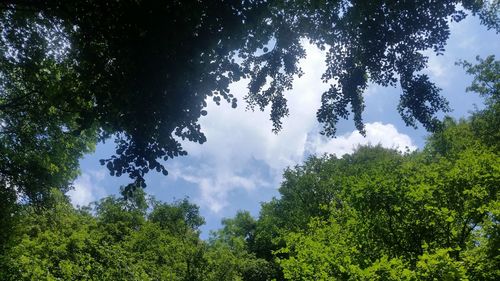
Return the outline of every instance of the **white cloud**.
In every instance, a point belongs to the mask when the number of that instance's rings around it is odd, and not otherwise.
[[[103,169],[96,171],[89,171],[84,173],[77,178],[74,183],[74,189],[67,192],[67,194],[70,198],[73,205],[76,206],[84,206],[105,196],[106,195],[102,187],[99,186],[100,182],[104,180],[106,176],[106,171]]]
[[[306,140],[306,134],[316,126],[316,109],[320,106],[321,93],[328,87],[319,79],[324,70],[324,54],[313,46],[308,46],[308,57],[301,65],[306,74],[294,83],[294,89],[287,94],[288,104],[291,114],[283,120],[283,130],[277,134],[272,133],[272,124],[269,118],[269,110],[252,112],[245,110],[244,96],[247,92],[247,81],[236,82],[231,88],[231,92],[239,99],[239,106],[235,109],[230,109],[224,104],[219,107],[211,102],[208,107],[208,115],[200,120],[201,125],[207,137],[208,141],[201,146],[194,143],[185,143],[186,150],[193,156],[201,156],[209,154],[220,162],[225,162],[233,169],[253,157],[258,160],[262,160],[268,163],[273,167],[282,167],[291,164],[293,159],[299,159],[303,153],[303,145]]]
[[[197,184],[200,190],[199,204],[215,212],[219,211],[227,205],[228,195],[234,190],[243,189],[250,193],[262,187],[277,186],[281,177],[282,170],[289,165],[293,165],[302,160],[308,133],[317,127],[316,111],[320,104],[321,95],[327,87],[321,80],[321,74],[325,71],[324,60],[324,53],[309,44],[307,50],[308,58],[302,61],[301,66],[306,74],[294,82],[294,89],[287,94],[290,115],[283,120],[283,130],[277,134],[272,133],[272,123],[269,119],[269,110],[252,112],[245,109],[244,95],[248,92],[247,87],[248,81],[242,81],[231,86],[231,93],[238,97],[239,105],[237,109],[230,109],[228,105],[223,104],[219,107],[211,102],[208,107],[208,115],[200,120],[201,125],[208,139],[203,145],[192,143],[183,143],[193,162],[203,163],[194,167],[178,167],[177,176],[189,182]],[[265,164],[267,171],[271,176],[262,176],[260,170],[263,165],[256,165],[255,162]]]
[[[228,206],[228,195],[233,191],[239,189],[243,189],[248,192],[254,191],[256,188],[268,186],[269,184],[259,179],[260,177],[256,175],[248,176],[240,176],[233,173],[217,173],[213,174],[201,173],[189,173],[181,172],[178,168],[170,172],[174,177],[179,178],[191,183],[198,185],[200,192],[199,198],[195,198],[195,203],[199,204],[210,209],[212,212],[217,213],[221,211],[224,207]],[[216,171],[217,167],[216,165],[213,169],[209,169],[210,173]],[[209,171],[206,168],[205,171]]]
[[[208,106],[208,115],[201,119],[200,123],[207,137],[207,142],[202,145],[187,143],[183,144],[189,153],[191,166],[177,165],[168,167],[171,175],[197,185],[200,193],[198,198],[194,198],[197,203],[216,213],[228,205],[228,200],[231,193],[241,189],[247,192],[262,192],[263,188],[278,187],[281,179],[283,169],[301,162],[307,152],[313,151],[317,153],[327,152],[340,154],[350,152],[357,144],[380,143],[385,147],[408,146],[413,149],[415,148],[408,136],[399,134],[393,125],[376,123],[367,124],[367,139],[354,132],[332,140],[319,138],[316,111],[320,107],[321,95],[329,86],[321,82],[321,75],[325,69],[323,52],[308,44],[307,49],[308,56],[301,64],[306,75],[295,81],[293,90],[287,94],[290,116],[284,119],[282,131],[278,134],[271,133],[272,124],[269,118],[269,112],[246,112],[243,97],[247,90],[245,81],[233,85],[231,91],[239,100],[239,107],[233,110],[222,104],[220,109],[214,103]],[[308,134],[315,135],[314,139],[308,138]],[[262,168],[268,175],[263,175]]]
[[[358,145],[375,145],[379,144],[383,147],[397,149],[402,152],[406,151],[407,147],[411,152],[417,148],[409,136],[398,132],[394,125],[390,124],[384,124],[377,122],[365,124],[366,128],[366,137],[364,137],[357,131],[342,135],[334,139],[330,139],[317,135],[313,136],[308,142],[308,150],[314,154],[334,154],[339,157],[345,154],[352,153]]]
[[[432,81],[435,81],[438,85],[442,87],[444,86],[448,86],[451,80],[452,72],[452,68],[454,64],[449,58],[442,56],[437,56],[429,52],[428,57],[429,55],[428,67],[423,71],[432,77]]]

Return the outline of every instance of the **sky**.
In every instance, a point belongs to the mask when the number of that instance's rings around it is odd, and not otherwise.
[[[309,155],[333,154],[340,156],[351,152],[360,144],[379,144],[388,148],[416,150],[423,147],[427,133],[421,126],[417,129],[406,127],[396,109],[401,91],[400,87],[392,88],[371,85],[364,94],[366,105],[363,115],[367,134],[363,138],[355,129],[352,120],[338,123],[337,138],[326,138],[320,135],[321,128],[316,119],[316,112],[320,105],[321,94],[329,87],[319,79],[325,68],[324,53],[313,46],[306,44],[307,58],[300,62],[305,75],[295,80],[293,89],[286,94],[290,115],[284,119],[282,131],[277,134],[272,133],[272,123],[269,119],[269,111],[246,111],[243,97],[247,91],[245,80],[231,85],[231,92],[239,99],[239,106],[234,110],[229,103],[218,105],[208,102],[208,115],[201,118],[200,123],[208,141],[203,144],[184,142],[183,146],[188,152],[188,156],[175,158],[164,163],[170,175],[164,177],[161,173],[151,172],[146,177],[147,193],[164,202],[170,202],[187,198],[200,207],[200,212],[207,223],[201,227],[203,238],[207,238],[211,230],[219,229],[222,218],[234,216],[238,210],[248,210],[253,216],[258,217],[261,202],[266,202],[279,195],[278,191],[284,169],[301,164]],[[465,117],[476,107],[482,108],[482,100],[476,94],[464,92],[472,80],[456,62],[460,60],[474,61],[477,54],[483,57],[493,54],[500,57],[500,40],[494,31],[487,31],[476,18],[470,17],[461,22],[452,24],[450,37],[444,55],[437,56],[430,52],[426,53],[429,57],[429,68],[424,71],[442,90],[442,95],[447,98],[453,111],[447,114],[456,118]],[[82,206],[106,196],[118,193],[120,186],[131,182],[126,175],[119,178],[110,176],[106,168],[99,164],[99,159],[107,158],[114,153],[113,140],[98,145],[95,152],[86,156],[80,161],[81,174],[74,183],[75,189],[68,192],[73,204]]]

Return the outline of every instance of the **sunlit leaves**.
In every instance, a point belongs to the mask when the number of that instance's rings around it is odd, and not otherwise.
[[[75,210],[64,196],[58,192],[52,192],[53,208],[40,211],[29,207],[23,208],[15,234],[0,258],[0,279],[5,280],[175,280],[205,280],[202,273],[205,268],[204,243],[198,239],[198,234],[189,221],[196,219],[187,217],[179,218],[164,216],[150,219],[146,216],[145,208],[152,207],[152,213],[162,213],[165,207],[173,212],[178,208],[182,212],[183,204],[168,204],[155,201],[153,205],[136,204],[146,199],[140,189],[133,200],[118,199],[112,197],[106,198],[95,204],[94,215],[90,214],[87,209]],[[171,224],[175,229],[165,228],[164,224]],[[191,205],[185,200],[184,205]]]

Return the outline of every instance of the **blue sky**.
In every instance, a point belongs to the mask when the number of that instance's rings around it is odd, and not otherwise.
[[[277,190],[281,181],[283,169],[300,163],[310,154],[334,153],[339,156],[350,152],[359,144],[381,144],[385,147],[419,149],[424,144],[427,133],[421,128],[415,130],[405,126],[396,109],[401,89],[370,86],[365,94],[366,108],[363,115],[368,136],[364,138],[355,131],[351,120],[339,123],[337,139],[328,139],[319,135],[320,128],[315,117],[316,111],[319,107],[321,94],[328,86],[319,80],[324,69],[324,54],[316,48],[307,45],[307,58],[300,63],[306,75],[295,81],[293,90],[287,94],[290,116],[284,120],[282,131],[277,135],[273,133],[268,111],[246,111],[242,98],[246,92],[245,81],[233,84],[230,91],[240,100],[238,108],[234,109],[228,104],[217,105],[209,103],[207,116],[203,117],[200,122],[208,140],[205,144],[183,143],[189,155],[167,161],[168,176],[153,172],[147,176],[147,192],[166,203],[187,197],[198,206],[207,223],[202,227],[202,238],[208,237],[209,230],[219,229],[221,218],[232,217],[239,210],[247,210],[257,217],[261,202],[269,201],[273,196],[278,196]],[[471,80],[455,62],[461,59],[473,61],[476,55],[484,57],[491,54],[500,55],[500,42],[497,35],[480,25],[477,19],[470,17],[460,23],[452,25],[451,35],[444,55],[436,56],[429,51],[429,68],[425,71],[442,90],[442,94],[448,99],[453,110],[449,115],[457,118],[466,116],[476,105],[481,107],[482,101],[476,94],[464,92]],[[75,182],[75,190],[68,193],[74,205],[84,205],[108,195],[117,193],[120,186],[131,182],[126,175],[119,178],[110,176],[105,167],[99,165],[98,159],[110,157],[114,151],[113,140],[103,144],[98,144],[96,152],[81,159],[81,175]]]

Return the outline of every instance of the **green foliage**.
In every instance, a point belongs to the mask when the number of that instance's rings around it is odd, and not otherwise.
[[[209,274],[206,280],[249,280],[269,280],[273,270],[269,262],[261,258],[257,258],[253,251],[255,246],[255,236],[256,220],[246,211],[239,211],[234,218],[227,218],[222,220],[223,228],[215,232],[212,232],[209,241],[208,259],[209,263]]]
[[[86,153],[93,151],[96,140],[96,129],[91,127],[83,131],[77,123],[80,115],[75,107],[83,107],[88,105],[75,105],[71,103],[79,103],[78,98],[74,101],[62,98],[69,90],[78,86],[73,84],[76,73],[69,73],[65,65],[58,65],[53,58],[46,58],[32,64],[43,65],[43,69],[26,69],[16,66],[12,68],[4,60],[0,60],[0,134],[0,184],[3,188],[8,187],[16,187],[16,192],[25,200],[31,200],[37,203],[43,202],[45,196],[55,187],[65,192],[70,188],[70,184],[78,174],[78,159]]]
[[[155,201],[154,205],[134,204],[138,202],[146,202],[142,190],[134,195],[133,205],[130,200],[108,197],[95,204],[93,215],[86,209],[75,210],[64,196],[57,191],[52,193],[51,198],[54,203],[54,208],[39,210],[30,207],[23,208],[18,228],[13,239],[0,259],[0,279],[5,280],[203,280],[203,272],[206,262],[204,255],[205,247],[198,237],[198,233],[193,228],[184,228],[173,232],[169,229],[164,229],[160,223],[147,219],[146,208],[151,207],[154,213],[157,206],[182,209],[178,203],[171,205]],[[187,218],[183,225],[190,225]],[[175,224],[181,222],[172,220]]]
[[[162,228],[168,230],[173,233],[182,233],[188,231],[196,231],[200,226],[204,224],[204,219],[199,214],[199,207],[190,203],[186,198],[184,200],[176,202],[171,205],[158,202],[153,202],[153,209],[148,216],[148,218],[151,222],[156,223]]]
[[[242,240],[233,241],[233,245],[229,245],[221,241],[212,240],[206,255],[208,262],[206,277],[202,280],[225,280],[229,281],[236,280],[245,280],[249,281],[254,280],[270,280],[269,278],[271,270],[269,262],[263,259],[256,258],[254,254],[248,252]],[[241,242],[236,246],[234,242]]]
[[[449,148],[445,154],[436,155],[431,147],[420,153],[383,159],[383,154],[365,165],[361,162],[350,162],[351,173],[345,175],[347,184],[343,193],[333,189],[336,199],[331,202],[329,219],[318,216],[306,227],[284,232],[285,246],[276,252],[287,279],[294,280],[356,280],[362,276],[367,280],[466,280],[476,274],[471,268],[478,266],[488,269],[488,275],[492,274],[497,253],[489,257],[483,256],[479,262],[478,251],[485,255],[486,247],[492,247],[497,235],[498,227],[496,219],[492,216],[498,203],[498,187],[500,183],[500,167],[497,154],[474,140],[467,145],[459,144]],[[444,135],[464,130],[464,124],[456,124],[445,130]],[[373,149],[361,149],[348,158],[368,159],[364,154]],[[453,141],[465,140],[454,135]],[[492,234],[487,239],[484,230]]]
[[[466,88],[466,91],[477,93],[486,98],[486,102],[488,106],[492,106],[500,101],[500,61],[495,60],[495,55],[490,55],[485,59],[481,59],[478,55],[476,59],[479,63],[475,65],[466,61],[461,61],[456,64],[461,65],[466,69],[466,73],[474,77],[472,84]]]
[[[425,253],[421,256],[420,256],[416,266],[416,272],[417,280],[468,280],[467,274],[462,262],[456,260],[450,257],[449,253],[451,249],[437,249],[433,254]]]
[[[500,164],[497,153],[482,142],[480,136],[476,136],[469,121],[454,122],[448,119],[445,129],[431,137],[424,151],[406,155],[401,155],[379,147],[358,149],[352,156],[329,160],[337,165],[343,161],[348,172],[330,175],[344,185],[330,185],[330,196],[336,198],[329,203],[329,218],[312,213],[309,225],[279,230],[285,242],[276,253],[286,279],[293,280],[483,280],[498,279],[498,218],[494,214],[498,213],[498,187],[500,183]],[[284,195],[276,204],[295,204],[298,214],[302,213],[301,202]],[[314,189],[317,183],[294,190],[298,198]],[[299,167],[298,171],[314,167]],[[334,182],[325,177],[324,183]],[[288,186],[286,180],[281,191]],[[295,209],[288,209],[292,214]]]
[[[493,55],[483,59],[477,57],[478,64],[474,65],[471,62],[461,61],[458,63],[463,66],[468,74],[474,75],[473,83],[466,89],[469,91],[479,93],[485,100],[486,108],[473,115],[472,122],[472,127],[475,132],[484,142],[493,147],[498,151],[500,148],[498,142],[500,135],[498,128],[498,124],[500,124],[500,105],[499,101],[500,97],[500,62],[498,62]]]
[[[16,197],[15,191],[11,189],[4,186],[0,185],[0,227],[2,230],[0,233],[0,256],[3,254],[4,247],[12,236],[16,224],[18,224],[18,212],[20,208],[16,203],[17,195]]]
[[[283,276],[275,275],[277,279],[300,280],[495,280],[500,277],[499,210],[500,165],[498,152],[499,138],[489,134],[500,126],[500,119],[491,117],[498,113],[498,101],[495,97],[495,87],[485,86],[496,80],[499,64],[490,57],[476,66],[465,65],[476,78],[470,88],[481,93],[487,100],[485,109],[474,112],[469,119],[456,121],[447,117],[442,124],[442,130],[431,135],[423,151],[403,154],[380,147],[360,147],[352,154],[338,158],[333,156],[313,157],[300,166],[286,170],[280,191],[281,197],[264,204],[256,228],[255,253],[269,261],[277,263],[282,269]]]

